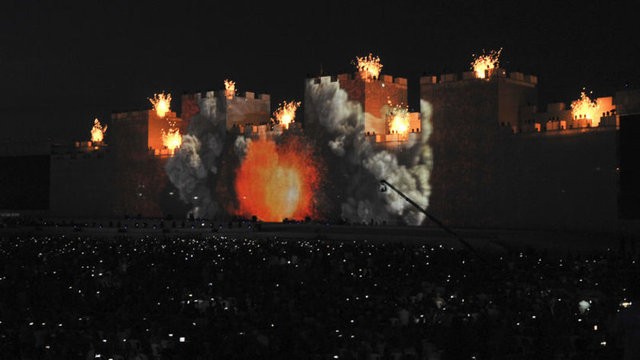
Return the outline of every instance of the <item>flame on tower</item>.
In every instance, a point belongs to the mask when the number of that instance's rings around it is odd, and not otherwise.
[[[390,133],[395,133],[399,134],[404,135],[408,133],[410,128],[410,118],[408,108],[400,105],[396,105],[390,109],[387,115],[389,120],[388,121],[388,125]]]
[[[295,122],[295,117],[296,111],[302,102],[296,102],[292,101],[290,102],[284,101],[274,113],[274,119],[271,120],[275,123],[278,124],[278,123],[284,125],[285,129],[288,129],[291,123]]]
[[[490,70],[499,67],[499,58],[501,54],[502,48],[498,50],[492,50],[487,54],[483,49],[483,55],[478,55],[474,54],[471,56],[475,59],[471,63],[471,68],[475,73],[477,78],[483,79],[486,78],[486,70]]]
[[[369,81],[373,79],[378,79],[380,73],[383,66],[380,62],[380,58],[378,56],[374,57],[371,53],[366,57],[356,57],[357,64],[356,65],[359,72],[363,80]]]
[[[236,82],[226,79],[224,80],[225,90],[225,95],[227,99],[232,99],[235,95],[236,90],[235,83]]]
[[[96,117],[94,120],[94,124],[91,130],[91,141],[95,143],[100,143],[103,141],[104,137],[104,133],[105,133],[107,129],[107,125],[102,125]]]
[[[575,100],[571,103],[572,115],[574,119],[578,117],[583,117],[592,121],[592,126],[598,126],[600,122],[599,112],[599,107],[596,101],[592,99],[587,95],[585,91],[582,91],[579,99]]]
[[[182,142],[182,136],[179,129],[175,125],[175,123],[171,123],[168,131],[162,130],[162,141],[164,146],[171,151],[171,155],[175,153],[175,149],[179,148]]]
[[[164,92],[160,94],[154,94],[154,98],[149,100],[152,104],[158,116],[162,118],[166,115],[166,113],[170,111],[171,93],[165,95]]]

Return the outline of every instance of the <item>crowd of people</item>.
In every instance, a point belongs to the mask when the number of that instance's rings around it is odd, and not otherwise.
[[[410,243],[358,240],[351,241],[286,239],[266,235],[262,238],[212,232],[188,236],[172,234],[98,236],[94,234],[0,234],[0,359],[256,359],[260,358],[303,359],[620,359],[638,354],[640,267],[636,254],[613,252],[552,254],[530,248],[480,254],[434,242]]]

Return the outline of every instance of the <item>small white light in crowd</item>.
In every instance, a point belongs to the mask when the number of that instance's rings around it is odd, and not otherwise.
[[[50,346],[48,345],[45,346],[46,349],[50,349]]]
[[[620,306],[624,307],[622,308],[627,308],[631,306],[632,304],[632,302],[628,301],[624,301],[620,303]]]
[[[598,329],[598,325],[594,325],[593,328],[594,331],[597,331]]]
[[[171,333],[168,334],[169,337],[173,337],[173,334]]]
[[[101,358],[101,354],[95,354],[95,358]]]
[[[29,324],[30,326],[34,326],[32,325],[35,323],[31,322]]]
[[[179,340],[179,342],[183,342],[182,343],[186,341],[185,337],[180,337]]]
[[[587,311],[588,311],[590,307],[590,303],[588,301],[582,300],[578,303],[579,310],[581,314],[583,314]]]
[[[602,346],[606,346],[607,342],[606,344],[606,341],[603,341],[599,344]]]

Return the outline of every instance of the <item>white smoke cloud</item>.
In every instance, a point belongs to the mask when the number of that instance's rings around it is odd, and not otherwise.
[[[338,81],[330,82],[322,80],[319,84],[310,79],[307,83],[305,105],[306,122],[318,124],[321,134],[316,134],[320,139],[320,144],[328,147],[341,164],[333,165],[343,173],[344,183],[340,186],[345,192],[337,197],[345,199],[340,206],[342,218],[355,222],[383,221],[398,217],[408,224],[415,225],[422,223],[426,216],[394,192],[379,193],[378,189],[380,180],[385,179],[421,206],[426,209],[430,192],[429,180],[433,162],[432,152],[428,142],[432,130],[431,121],[431,107],[427,102],[421,101],[421,109],[422,133],[411,134],[411,140],[403,145],[402,151],[388,150],[373,144],[365,137],[364,128],[365,115],[360,104],[349,100],[346,91],[340,88]]]
[[[198,100],[200,112],[191,119],[187,132],[184,136],[181,146],[167,163],[165,169],[171,182],[178,189],[180,197],[184,202],[192,206],[192,212],[195,217],[212,217],[217,213],[218,207],[212,193],[214,179],[218,172],[217,164],[224,147],[226,131],[224,109],[218,106],[218,99],[208,92],[205,97]]]
[[[234,146],[236,154],[241,158],[239,159],[244,159],[245,156],[250,145],[252,141],[250,138],[246,138],[243,136],[238,136],[235,141]]]

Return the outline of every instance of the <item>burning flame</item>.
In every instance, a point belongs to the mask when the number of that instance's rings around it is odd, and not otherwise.
[[[227,99],[232,99],[235,95],[236,88],[235,86],[235,82],[227,79],[224,80],[225,90],[225,95]]]
[[[315,196],[319,183],[319,171],[309,146],[305,146],[298,139],[292,139],[286,143],[276,145],[275,141],[259,140],[250,143],[244,160],[236,173],[235,188],[238,199],[238,208],[235,213],[244,216],[255,216],[264,221],[281,221],[285,219],[301,219],[307,216],[313,216],[315,212]]]
[[[592,126],[598,126],[600,121],[599,111],[599,107],[596,101],[591,99],[583,90],[581,93],[580,99],[575,100],[571,103],[572,113],[573,118],[579,117],[583,117],[592,120]]]
[[[153,106],[158,116],[162,118],[166,115],[166,113],[170,111],[171,94],[167,94],[161,93],[163,94],[154,94],[154,99],[149,99]]]
[[[175,152],[175,149],[179,148],[182,142],[182,136],[180,132],[179,128],[175,127],[175,124],[171,124],[171,126],[168,131],[162,130],[162,136],[163,146],[170,150],[172,154]]]
[[[275,123],[283,124],[286,129],[288,129],[291,123],[295,122],[295,115],[296,111],[302,102],[290,102],[284,101],[274,113],[275,119],[271,119]]]
[[[499,58],[501,54],[502,48],[498,50],[491,50],[488,54],[483,50],[483,55],[477,55],[473,54],[474,59],[471,63],[471,68],[476,74],[477,78],[484,79],[486,76],[486,70],[494,69],[499,67]]]
[[[398,105],[394,106],[387,114],[389,121],[389,130],[391,133],[395,133],[403,135],[407,134],[409,132],[410,124],[410,118],[408,108]]]
[[[371,53],[366,57],[356,57],[357,65],[356,65],[362,79],[365,80],[377,79],[380,73],[383,66],[380,62],[380,58],[376,56],[375,58]]]
[[[100,143],[103,141],[104,135],[107,129],[107,125],[102,126],[98,119],[96,117],[94,120],[94,124],[91,130],[91,141],[95,143]]]

